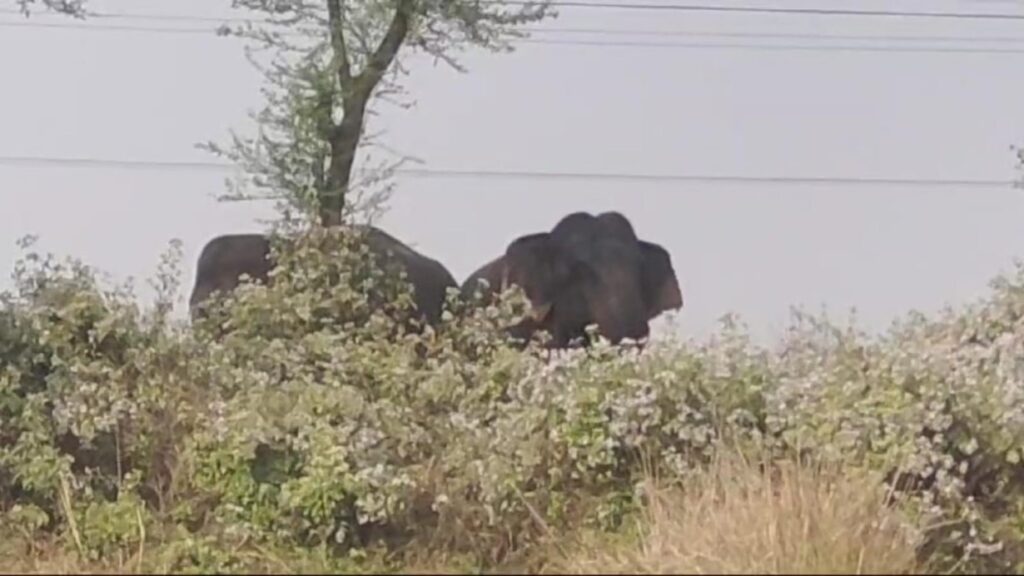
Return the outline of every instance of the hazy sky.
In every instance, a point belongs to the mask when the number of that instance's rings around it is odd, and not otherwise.
[[[416,66],[406,85],[417,103],[410,111],[389,107],[372,128],[387,130],[383,141],[437,169],[770,176],[1011,180],[1017,176],[1010,144],[1024,144],[1024,54],[807,51],[705,48],[524,44],[513,54],[470,53],[468,75],[429,65]],[[759,336],[775,335],[786,324],[790,305],[826,306],[839,317],[855,306],[866,328],[880,328],[912,308],[928,311],[982,296],[989,280],[1024,252],[1024,192],[1007,188],[870,186],[416,177],[401,177],[383,228],[446,265],[460,282],[517,236],[549,228],[569,211],[620,209],[643,237],[669,249],[687,301],[678,321],[685,334],[704,336],[727,311],[739,312]],[[240,41],[194,34],[0,27],[0,156],[40,156],[169,161],[215,161],[193,145],[200,140],[224,140],[230,128],[247,126],[246,111],[260,106],[259,77],[244,58]],[[75,255],[121,279],[150,277],[170,238],[183,240],[187,267],[186,299],[198,250],[214,235],[261,229],[256,219],[273,215],[270,205],[216,202],[225,174],[211,170],[146,170],[118,167],[0,166],[0,256],[6,289],[20,235],[39,234],[43,249]],[[551,28],[904,36],[1020,37],[1021,43],[917,43],[929,46],[1024,48],[1024,22],[681,13],[563,8]],[[717,3],[866,9],[1024,12],[1021,3],[998,1],[889,0],[882,2],[825,0]],[[96,10],[199,16],[237,15],[226,0],[119,0],[94,3]],[[575,35],[563,33],[534,36],[539,39],[823,46],[821,40]],[[106,20],[103,25],[198,27],[196,22]],[[909,46],[911,42],[842,40],[833,45]],[[72,20],[39,16],[28,21],[72,25]],[[7,13],[0,22],[25,22]]]

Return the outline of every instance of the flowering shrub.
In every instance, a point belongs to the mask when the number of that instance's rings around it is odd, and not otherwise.
[[[439,327],[422,327],[409,322],[410,291],[360,247],[357,234],[313,230],[277,247],[279,265],[269,286],[244,284],[192,327],[169,316],[178,292],[179,256],[176,246],[161,265],[156,306],[144,311],[136,305],[129,286],[106,290],[94,270],[30,253],[15,267],[15,291],[4,296],[0,313],[0,509],[8,530],[56,536],[79,554],[96,558],[143,555],[143,548],[160,549],[158,570],[247,570],[242,544],[288,550],[327,562],[368,562],[375,550],[400,551],[417,547],[469,554],[479,566],[498,562],[544,533],[582,522],[613,531],[640,503],[643,472],[653,467],[660,476],[683,476],[706,464],[722,445],[754,445],[822,460],[864,463],[885,473],[893,487],[909,494],[915,518],[929,531],[921,552],[936,569],[1015,571],[1024,568],[1024,481],[1021,443],[1024,425],[1024,270],[995,282],[990,299],[931,319],[911,314],[882,336],[872,337],[800,313],[778,350],[754,346],[734,318],[725,318],[721,332],[704,343],[655,342],[638,351],[605,346],[550,354],[533,345],[523,352],[506,342],[502,330],[526,305],[520,293],[512,292],[497,306],[476,309],[452,297]]]

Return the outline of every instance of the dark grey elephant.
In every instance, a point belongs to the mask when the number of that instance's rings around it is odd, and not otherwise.
[[[229,292],[239,285],[242,274],[247,274],[255,281],[266,282],[273,265],[270,259],[270,239],[262,234],[237,234],[220,236],[213,239],[204,247],[198,259],[195,284],[189,302],[192,319],[203,317],[202,306],[215,292]],[[389,234],[375,227],[363,227],[364,238],[371,252],[379,257],[389,255],[403,268],[413,290],[413,298],[417,311],[428,324],[436,325],[440,320],[447,289],[458,285],[451,273],[439,262],[414,250]]]
[[[509,329],[513,337],[526,338],[539,330],[547,331],[552,337],[550,346],[562,348],[585,336],[585,326],[596,324],[601,335],[616,344],[625,339],[641,340],[649,335],[649,321],[665,311],[682,308],[682,294],[668,252],[657,244],[639,240],[630,222],[619,212],[608,212],[595,216],[580,211],[564,217],[550,232],[522,236],[509,244],[504,254],[481,267],[463,283],[461,290],[463,298],[492,297],[511,284],[521,287],[532,304],[531,315]],[[481,278],[487,281],[486,289],[480,282]]]

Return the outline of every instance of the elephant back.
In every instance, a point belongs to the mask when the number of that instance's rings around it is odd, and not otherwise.
[[[270,258],[270,243],[268,238],[261,234],[237,234],[219,236],[206,243],[198,259],[194,286],[189,302],[190,310],[194,318],[199,312],[199,306],[217,292],[228,292],[237,287],[243,274],[247,275],[257,281],[267,281],[272,265]]]
[[[505,268],[505,259],[503,254],[483,265],[469,276],[463,283],[460,289],[461,298],[466,301],[474,301],[478,296],[487,300],[502,291],[502,279]],[[486,280],[487,286],[481,285],[481,280]]]
[[[393,236],[376,227],[368,226],[364,228],[367,243],[373,253],[393,257],[404,270],[408,281],[412,285],[414,299],[417,308],[431,324],[439,323],[448,288],[458,288],[458,284],[450,272],[443,264],[416,251]]]

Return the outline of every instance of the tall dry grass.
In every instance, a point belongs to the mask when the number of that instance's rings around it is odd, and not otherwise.
[[[901,574],[921,572],[914,553],[922,532],[895,508],[898,502],[874,474],[855,468],[802,464],[792,461],[776,462],[770,466],[738,456],[725,456],[681,484],[666,488],[653,479],[646,482],[647,497],[636,538],[615,542],[599,537],[584,540],[548,568],[556,573],[596,573],[781,574],[786,573]]]
[[[514,572],[533,569],[553,573],[817,574],[905,574],[922,573],[915,554],[923,532],[898,510],[899,498],[888,491],[876,474],[859,468],[781,461],[766,465],[764,459],[749,460],[728,452],[681,483],[669,486],[650,475],[645,483],[645,503],[634,531],[612,536],[581,532],[560,539],[556,546],[536,549],[524,566],[512,567]],[[131,573],[137,571],[133,566],[112,566],[80,561],[67,555],[43,553],[11,563],[14,550],[5,550],[0,561],[0,573]],[[421,559],[411,555],[400,573],[473,573],[472,565],[425,548]],[[253,558],[248,570],[310,572],[310,566],[280,560],[271,567],[265,558]],[[164,571],[153,565],[144,567],[143,572]],[[494,572],[507,572],[507,567],[495,567]]]

